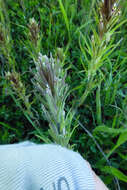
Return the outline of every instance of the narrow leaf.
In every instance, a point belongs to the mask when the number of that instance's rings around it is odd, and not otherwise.
[[[97,90],[96,93],[96,111],[97,123],[100,125],[102,123],[101,114],[101,105],[100,92],[100,85],[99,85]]]
[[[105,166],[102,170],[106,172],[107,173],[111,174],[116,177],[120,180],[126,182],[127,182],[127,176],[124,174],[119,170],[113,167]]]
[[[102,132],[114,134],[118,134],[127,132],[127,129],[126,128],[122,128],[116,129],[108,127],[104,125],[100,125],[102,126],[97,126],[94,130],[94,132]]]
[[[61,10],[62,13],[64,18],[65,22],[68,32],[69,32],[69,23],[66,12],[63,5],[62,0],[58,0]]]
[[[109,153],[107,156],[108,159],[114,151],[121,145],[127,141],[127,132],[126,132],[124,133],[123,133],[120,135],[116,144],[113,148]]]

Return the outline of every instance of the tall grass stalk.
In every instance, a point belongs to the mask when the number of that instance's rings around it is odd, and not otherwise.
[[[106,0],[101,1],[91,0],[80,1],[76,0],[58,0],[46,1],[36,0],[8,1],[0,0],[0,57],[2,64],[2,80],[0,80],[0,88],[1,92],[0,101],[0,121],[1,128],[0,132],[1,138],[1,142],[12,143],[28,138],[38,142],[43,141],[47,143],[53,142],[71,148],[69,144],[75,144],[75,150],[80,152],[83,156],[91,162],[93,167],[96,168],[98,175],[100,171],[105,182],[112,189],[117,187],[112,183],[113,176],[117,176],[120,181],[120,186],[117,178],[115,182],[119,189],[126,189],[126,184],[121,183],[126,181],[126,155],[127,131],[126,127],[127,123],[127,111],[126,76],[127,72],[126,65],[126,38],[123,36],[126,35],[126,9],[122,8],[122,4],[127,5],[126,1]],[[78,119],[73,119],[75,113],[78,114]],[[80,126],[77,131],[73,134],[76,126]],[[89,135],[83,134],[83,125],[85,132]],[[11,102],[10,94],[15,103]],[[15,108],[20,108],[21,112]],[[103,175],[106,171],[108,175]],[[72,87],[71,95],[69,92]],[[6,133],[2,136],[3,131]],[[6,7],[10,7],[8,11]],[[108,166],[105,167],[106,162]],[[34,135],[38,138],[37,140]]]
[[[72,134],[71,129],[71,123],[73,116],[74,113],[70,110],[66,115],[65,110],[65,102],[68,95],[68,87],[66,83],[65,84],[65,79],[66,75],[62,65],[63,65],[62,61],[63,53],[61,49],[57,49],[57,54],[55,59],[54,59],[51,54],[49,59],[46,55],[43,56],[40,52],[38,59],[36,63],[36,71],[35,76],[33,82],[36,89],[39,93],[38,97],[38,93],[37,96],[40,100],[42,112],[49,124],[50,129],[48,131],[54,142],[63,146],[68,146],[70,138]]]
[[[104,80],[104,76],[103,71],[105,67],[105,64],[108,58],[111,54],[119,45],[121,41],[120,39],[116,44],[114,40],[117,36],[116,29],[117,31],[119,27],[127,21],[125,20],[120,22],[120,10],[118,6],[119,5],[114,2],[116,1],[108,1],[109,3],[109,7],[107,7],[106,1],[104,1],[100,3],[99,8],[95,13],[95,17],[96,23],[98,29],[96,30],[92,26],[92,31],[91,29],[92,34],[91,38],[87,36],[84,36],[82,32],[78,33],[80,34],[80,38],[79,42],[82,53],[84,56],[86,62],[82,62],[83,66],[85,69],[85,78],[88,78],[85,81],[86,88],[83,94],[79,100],[79,105],[77,106],[81,106],[84,102],[86,98],[91,91],[91,90],[96,88],[97,84],[100,79],[100,77],[98,78],[99,74],[101,76],[101,80]]]
[[[1,52],[4,56],[5,57],[8,64],[9,65],[7,65],[9,69],[13,69],[14,71],[15,67],[15,60],[13,54],[12,48],[13,46],[13,42],[11,37],[10,28],[10,23],[9,18],[8,16],[5,2],[2,0],[0,0],[0,50]]]
[[[53,142],[69,147],[69,141],[73,132],[71,129],[71,124],[73,117],[74,113],[71,109],[67,112],[65,112],[65,102],[69,92],[68,86],[65,82],[66,72],[63,68],[64,64],[63,62],[64,58],[64,54],[62,49],[58,48],[55,55],[53,59],[51,52],[49,57],[45,55],[42,55],[41,50],[40,41],[41,43],[41,36],[39,26],[35,19],[31,18],[28,25],[28,35],[27,33],[28,39],[25,44],[35,65],[36,69],[31,70],[33,77],[31,80],[34,86],[34,90],[35,96],[39,101],[42,114],[43,117],[48,121],[49,125],[49,131],[48,129],[49,139],[43,136],[37,127],[39,123],[39,120],[35,120],[34,113],[33,114],[32,104],[29,100],[30,95],[26,95],[26,89],[21,80],[19,73],[15,72],[9,72],[5,74],[10,83],[14,91],[17,96],[18,105],[23,111],[26,117],[38,132],[40,133],[36,135],[46,142],[50,142],[50,138],[51,138]],[[17,101],[12,92],[13,99]],[[26,105],[24,110],[23,105]]]

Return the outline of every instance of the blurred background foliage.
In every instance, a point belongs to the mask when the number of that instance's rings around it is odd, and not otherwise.
[[[40,28],[42,38],[41,43],[41,50],[43,54],[50,55],[50,52],[55,53],[57,47],[63,48],[65,55],[65,68],[69,67],[67,74],[66,81],[70,87],[71,92],[66,102],[67,108],[69,108],[77,102],[87,88],[88,80],[85,70],[88,67],[86,58],[84,55],[83,47],[89,60],[91,56],[87,54],[86,48],[86,40],[88,40],[88,48],[91,48],[89,39],[90,40],[94,31],[98,31],[95,11],[101,1],[93,0],[66,0],[62,1],[50,0],[5,0],[5,8],[0,7],[1,11],[5,18],[4,23],[5,27],[10,30],[11,48],[7,46],[7,48],[13,58],[12,63],[18,73],[20,73],[28,94],[31,94],[31,100],[35,102],[33,105],[34,109],[38,111],[38,115],[41,129],[44,135],[47,135],[48,122],[42,117],[40,107],[37,103],[33,91],[30,68],[34,68],[34,63],[26,46],[28,40],[27,35],[29,19],[34,17],[38,23]],[[95,171],[104,181],[110,189],[117,189],[113,182],[114,177],[118,178],[121,190],[127,189],[127,177],[127,44],[127,22],[123,22],[116,31],[114,36],[110,38],[112,39],[116,45],[114,52],[111,47],[108,52],[112,51],[106,58],[103,63],[101,70],[97,70],[95,78],[95,85],[89,90],[84,102],[78,107],[75,117],[79,119],[83,126],[85,126],[85,130],[79,125],[74,132],[70,141],[71,145],[75,144],[74,150],[80,152],[82,156],[90,162]],[[5,72],[10,71],[10,65],[8,62],[7,53],[6,57],[0,49],[0,144],[13,143],[23,141],[28,139],[37,142],[42,142],[36,135],[35,137],[36,131],[13,100],[8,89],[8,83],[5,77]],[[120,5],[121,14],[120,17],[120,22],[127,20],[127,1],[122,1]],[[93,139],[94,138],[101,148],[103,152],[109,160],[113,168],[110,172],[106,160]],[[86,131],[88,130],[92,136],[92,138]],[[75,122],[75,119],[72,123],[72,126]]]

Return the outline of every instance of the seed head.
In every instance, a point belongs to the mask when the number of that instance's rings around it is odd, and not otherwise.
[[[30,39],[34,44],[36,47],[37,43],[37,42],[39,38],[39,33],[40,29],[38,24],[34,18],[30,18],[32,19],[29,19],[29,24],[28,25],[29,31],[29,35]]]
[[[13,73],[7,72],[6,75],[7,80],[8,79],[15,90],[17,89],[21,91],[23,90],[23,85],[20,79],[20,77],[19,73],[15,72]]]

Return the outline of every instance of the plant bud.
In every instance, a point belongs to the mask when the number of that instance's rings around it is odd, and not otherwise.
[[[29,35],[30,39],[34,44],[36,47],[37,43],[37,42],[39,38],[39,28],[38,24],[34,18],[30,18],[32,19],[29,19],[29,25],[28,23],[29,31]]]
[[[59,61],[63,61],[64,57],[63,49],[61,48],[57,48],[57,53],[56,51],[58,58],[61,60]]]

